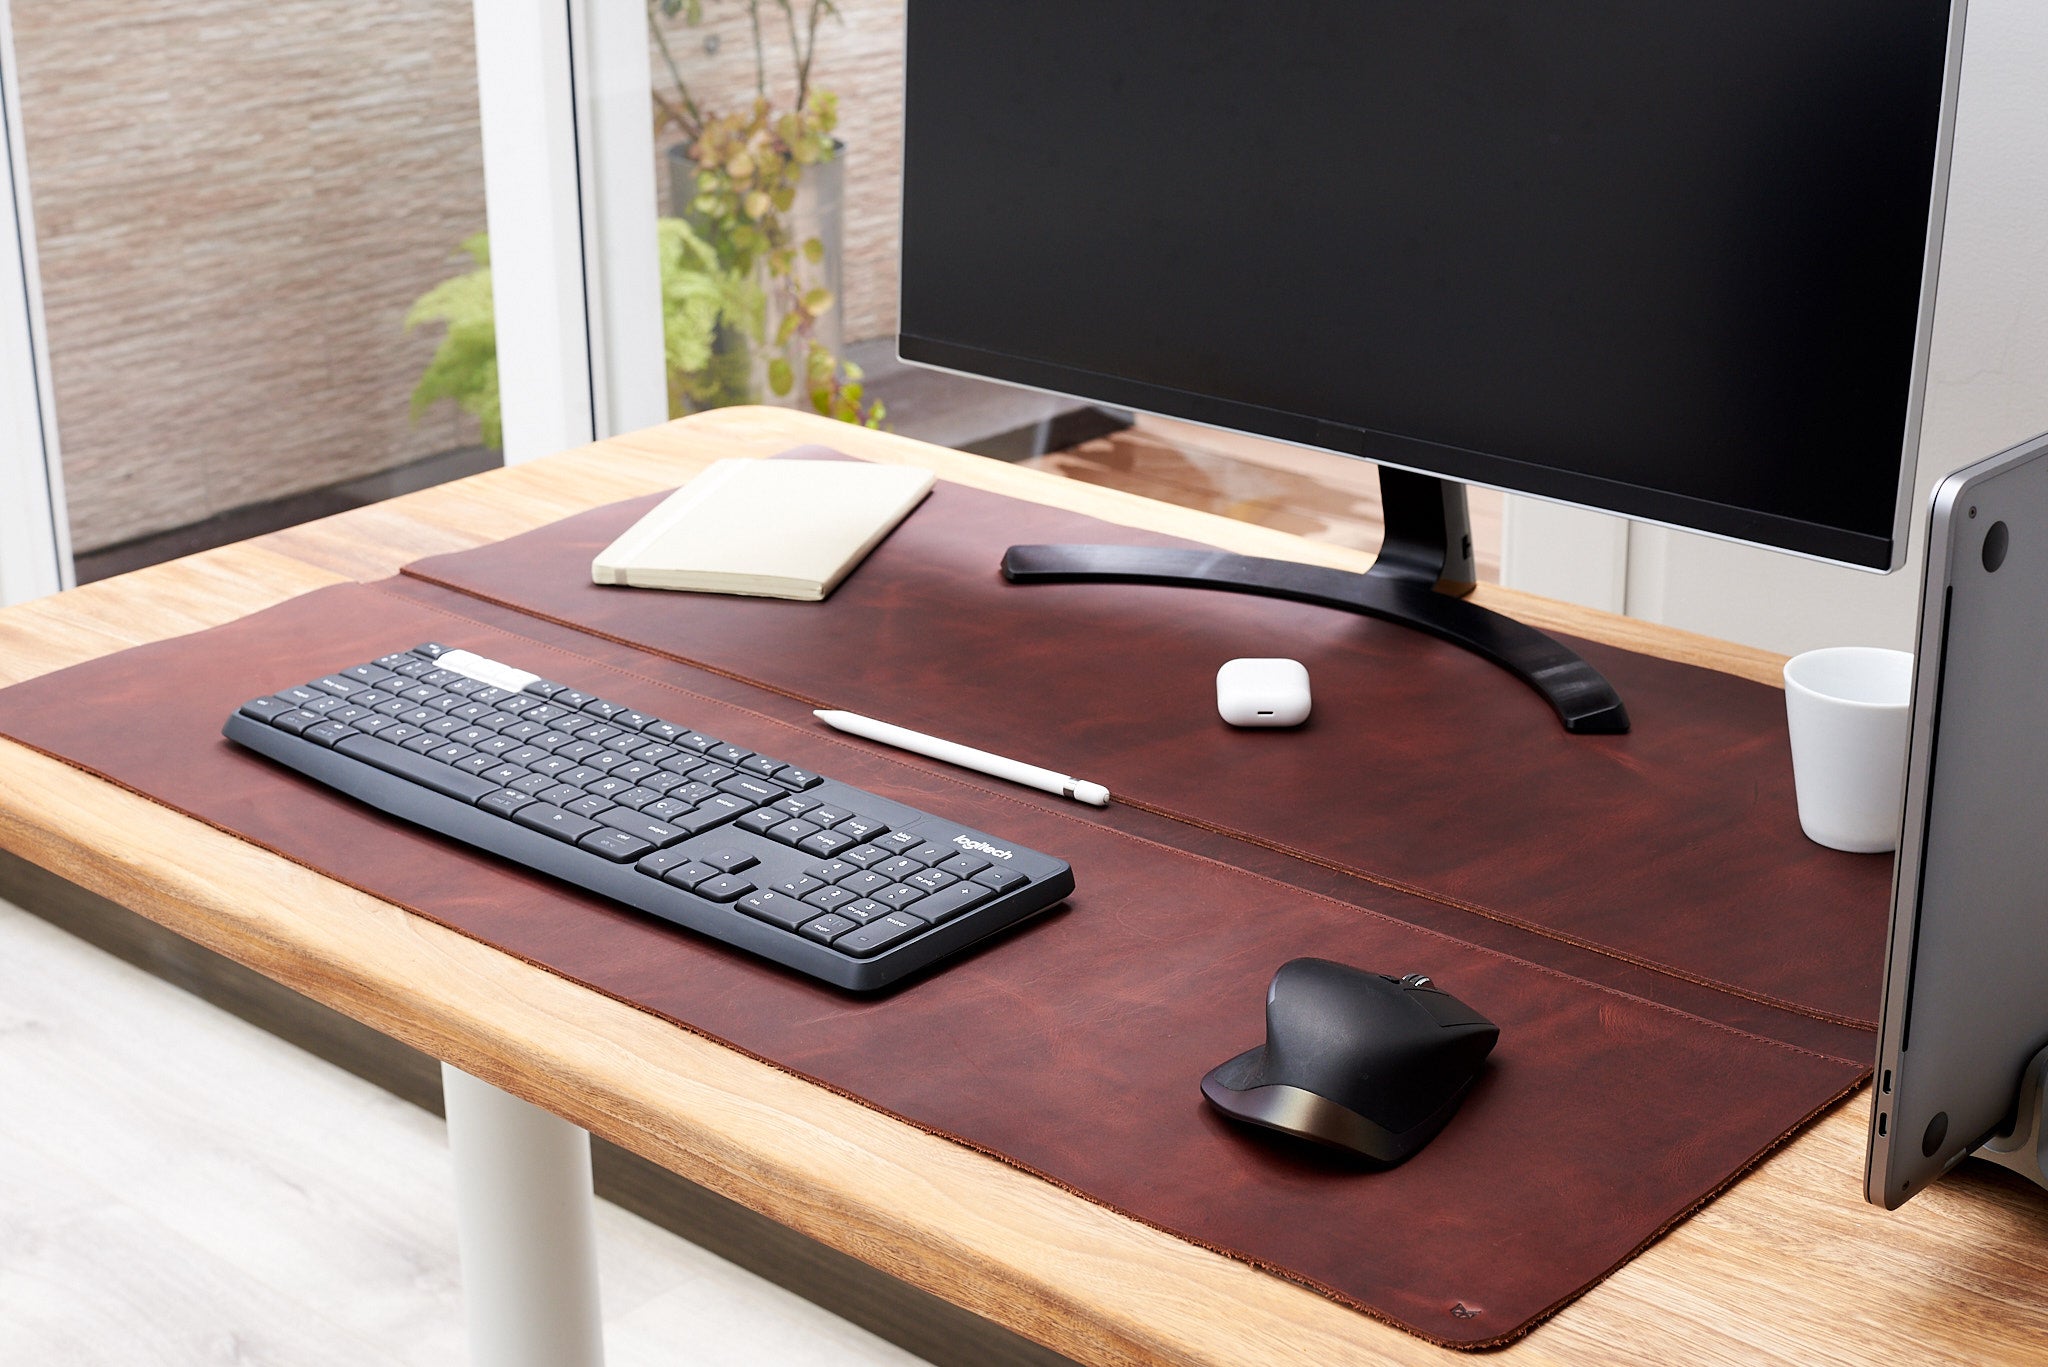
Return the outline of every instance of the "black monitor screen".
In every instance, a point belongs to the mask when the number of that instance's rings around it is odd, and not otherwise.
[[[1352,0],[1260,6],[1197,0],[912,0],[909,27],[901,350],[918,360],[1878,568],[1893,566],[1900,491],[1913,444],[1915,367],[1947,65],[1950,0]]]

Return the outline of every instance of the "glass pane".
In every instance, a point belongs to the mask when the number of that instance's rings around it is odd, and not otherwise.
[[[484,222],[471,6],[464,0],[334,6],[223,0],[198,8],[165,0],[14,0],[12,8],[57,406],[79,579],[87,580],[301,520],[497,462],[479,443],[478,422],[445,401],[413,416],[411,395],[439,341],[439,327],[405,327],[412,302],[457,268],[456,246]]]

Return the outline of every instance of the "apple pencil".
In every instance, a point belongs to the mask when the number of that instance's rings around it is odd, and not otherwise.
[[[972,770],[1098,806],[1106,806],[1111,798],[1106,787],[849,712],[821,709],[813,714],[835,729]]]

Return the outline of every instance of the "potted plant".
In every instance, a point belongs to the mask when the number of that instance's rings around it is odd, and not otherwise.
[[[657,221],[670,413],[674,416],[728,404],[768,401],[804,406],[844,421],[879,427],[886,414],[881,402],[865,394],[860,370],[842,356],[839,279],[843,146],[836,138],[837,99],[810,82],[819,26],[839,14],[832,0],[744,0],[753,41],[755,97],[747,108],[725,113],[702,108],[672,55],[667,24],[701,24],[704,0],[646,0],[650,35],[670,82],[653,93],[656,136],[671,134],[672,214]],[[474,268],[427,291],[407,314],[406,327],[441,322],[447,330],[411,396],[414,416],[444,397],[478,418],[486,443],[501,445],[487,237],[480,234],[463,242]],[[768,40],[764,21],[778,16],[788,32],[795,87],[793,105],[779,109],[767,94]]]

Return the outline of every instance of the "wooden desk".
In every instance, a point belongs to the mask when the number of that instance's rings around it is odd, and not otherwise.
[[[790,1226],[1087,1363],[1412,1363],[1462,1360],[1281,1280],[1127,1220],[993,1160],[901,1124],[8,742],[0,741],[0,844],[225,955]],[[1860,1197],[1865,1100],[1855,1098],[1504,1356],[1513,1363],[2038,1362],[2048,1359],[2048,1196],[1973,1163],[1892,1216],[1865,1205]],[[13,682],[132,645],[219,624],[327,583],[382,578],[412,559],[509,536],[591,505],[676,485],[710,460],[820,441],[869,458],[924,465],[947,478],[1241,551],[1362,569],[1362,554],[811,417],[760,408],[723,410],[463,481],[0,611],[0,682]],[[1487,587],[1479,600],[1533,622],[1775,683],[1778,660],[1765,653]]]

